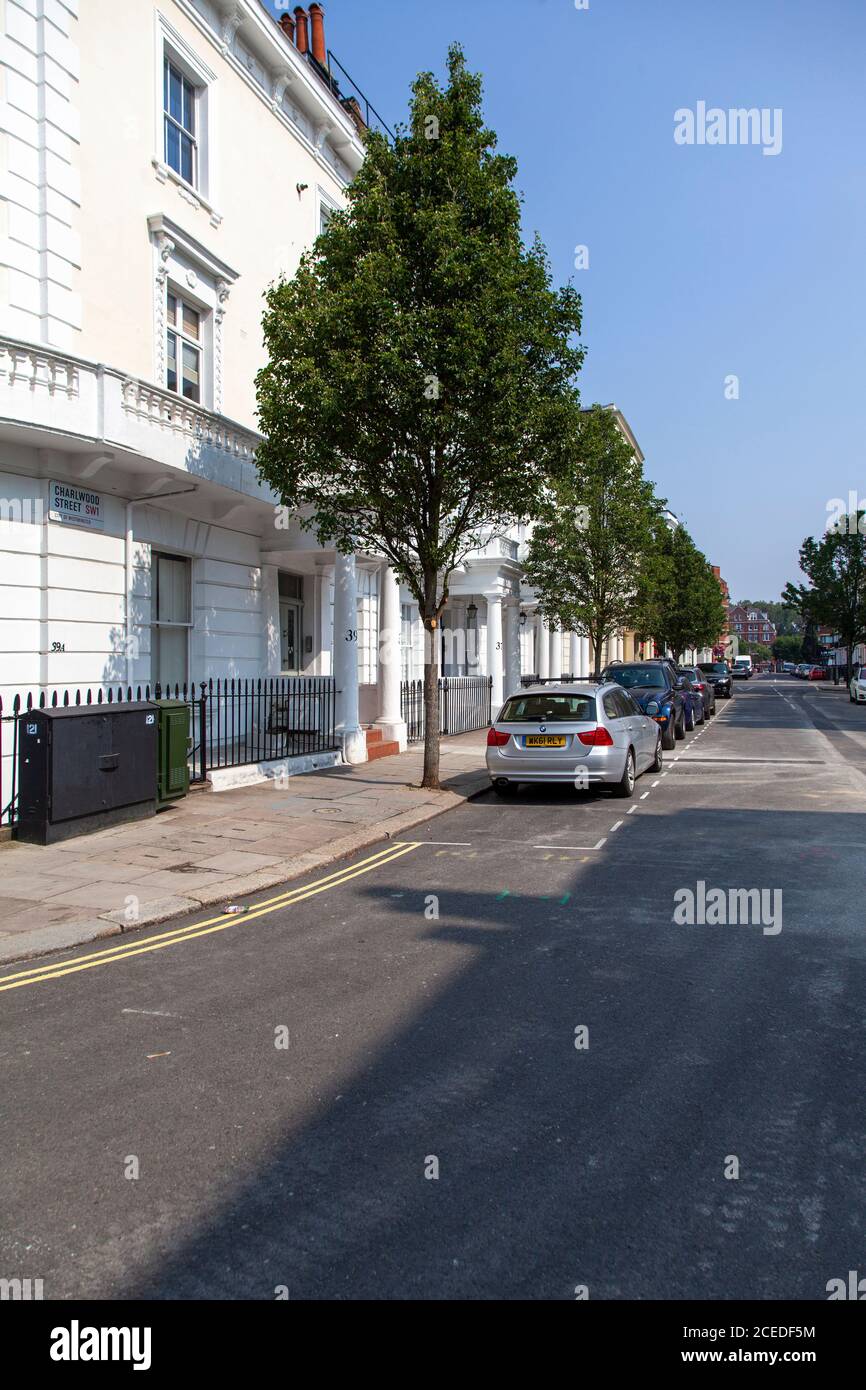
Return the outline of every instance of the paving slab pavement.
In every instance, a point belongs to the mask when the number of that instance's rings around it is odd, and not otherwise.
[[[489,786],[484,761],[486,730],[441,739],[440,792],[421,789],[422,747],[361,765],[328,768],[269,783],[223,791],[197,790],[148,821],[118,826],[45,847],[9,842],[0,844],[0,963],[22,959],[168,920],[216,903],[236,902],[251,893],[309,873],[386,837],[398,835],[466,800]]]

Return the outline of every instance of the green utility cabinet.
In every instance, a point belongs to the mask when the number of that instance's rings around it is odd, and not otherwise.
[[[158,701],[158,805],[162,806],[185,796],[189,789],[189,771],[188,762],[190,738],[190,707],[185,701],[165,699]]]

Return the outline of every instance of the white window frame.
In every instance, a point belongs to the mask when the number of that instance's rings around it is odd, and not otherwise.
[[[147,220],[153,246],[154,284],[154,341],[155,347],[154,378],[161,389],[167,390],[167,293],[174,293],[201,314],[203,366],[200,409],[223,413],[223,324],[232,287],[238,279],[238,273],[219,259],[170,218],[158,213]],[[188,402],[194,409],[197,403]]]
[[[160,181],[172,181],[184,195],[210,212],[217,225],[221,219],[213,210],[215,195],[215,162],[212,156],[215,126],[215,93],[216,75],[161,13],[156,12],[155,109],[155,152],[153,163]],[[164,81],[166,59],[185,76],[195,90],[195,134],[197,157],[194,183],[190,183],[166,161]]]
[[[329,218],[334,213],[342,210],[340,205],[321,185],[317,185],[316,229],[315,236],[321,235],[324,230],[322,223],[323,215]]]
[[[162,384],[165,389],[196,406],[207,408],[212,395],[212,336],[210,322],[210,312],[181,288],[169,281],[166,286],[166,379]],[[199,397],[197,401],[185,396],[183,390],[183,355],[182,348],[186,343],[198,353]],[[168,317],[168,296],[173,297],[180,306],[185,305],[199,316],[199,337],[195,339],[187,335],[182,326],[178,326],[177,318],[173,324]],[[176,355],[177,385],[174,389],[168,385],[168,336],[173,333],[179,346]]]
[[[186,671],[185,684],[190,687],[192,680],[192,637],[194,626],[194,607],[195,581],[193,557],[153,544],[150,549],[151,596],[151,620],[149,625],[151,634],[151,650],[150,654],[151,684],[163,683],[157,670],[159,634],[161,629],[186,630]],[[187,567],[189,621],[185,622],[160,621],[158,614],[158,563],[161,558],[185,563]]]

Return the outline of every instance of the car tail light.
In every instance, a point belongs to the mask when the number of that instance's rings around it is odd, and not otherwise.
[[[593,746],[613,746],[613,739],[606,727],[598,726],[594,730],[577,734],[582,744]]]
[[[706,687],[702,681],[701,683],[694,683],[694,689],[698,690],[699,692],[703,692]]]
[[[487,741],[487,746],[500,747],[508,743],[511,736],[509,733],[500,731],[492,727],[488,730]]]

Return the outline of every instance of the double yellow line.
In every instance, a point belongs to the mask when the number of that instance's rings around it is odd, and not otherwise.
[[[310,884],[293,889],[257,904],[242,914],[225,914],[151,937],[142,942],[132,941],[66,962],[56,962],[0,977],[0,992],[40,983],[120,961],[241,925],[340,886],[357,877],[384,866],[417,848],[420,842],[395,842],[385,849],[355,864],[346,867]]]

